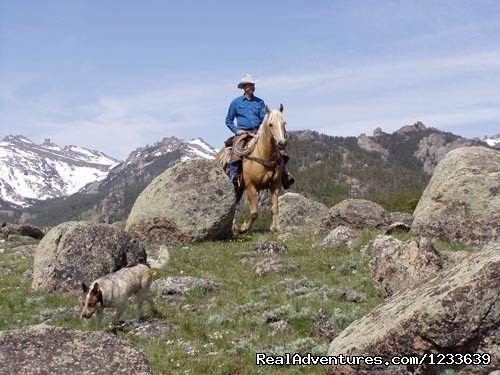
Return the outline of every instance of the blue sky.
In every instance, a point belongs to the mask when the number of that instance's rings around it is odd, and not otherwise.
[[[482,137],[500,132],[500,1],[494,1],[244,1],[70,1],[0,1],[0,138],[9,134],[22,134],[39,143],[46,137],[62,146],[72,144],[93,148],[123,160],[134,149],[172,135],[185,139],[201,137],[217,148],[230,134],[223,121],[230,101],[242,93],[235,86],[244,74],[251,73],[258,80],[256,94],[272,107],[284,104],[289,130],[310,129],[332,135],[370,134],[379,125],[386,133],[417,121],[467,137]]]

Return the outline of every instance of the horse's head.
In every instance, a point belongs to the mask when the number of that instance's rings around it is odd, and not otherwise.
[[[279,109],[270,110],[266,104],[266,117],[264,123],[268,128],[271,133],[275,143],[278,149],[284,149],[287,143],[286,136],[286,132],[285,127],[286,121],[283,115],[283,106],[281,103]]]

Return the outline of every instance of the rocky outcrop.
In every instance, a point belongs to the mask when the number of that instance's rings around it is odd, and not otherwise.
[[[371,152],[379,153],[384,160],[386,160],[389,156],[389,151],[373,140],[373,138],[369,137],[364,134],[361,134],[357,139],[357,143],[359,147],[366,151]]]
[[[199,159],[194,159],[182,162],[168,169],[150,183],[138,197],[127,220],[126,230],[134,236],[153,243],[167,245],[180,242],[190,242],[223,239],[230,235],[236,204],[234,189],[230,181],[219,166],[213,160]]]
[[[413,233],[424,236],[437,237],[450,241],[473,242],[483,242],[500,239],[500,152],[483,147],[467,147],[451,151],[438,165],[414,212],[414,219],[411,229]]]
[[[111,225],[88,222],[66,222],[52,229],[42,240],[38,245],[34,257],[34,270],[32,288],[37,291],[53,292],[58,291],[80,291],[82,281],[88,284],[95,279],[108,273],[116,271],[126,266],[141,263],[146,263],[146,253],[138,240],[134,239],[125,232]]]
[[[381,127],[378,127],[373,130],[373,137],[378,137],[383,135],[387,133],[385,133],[383,132]]]
[[[500,337],[500,277],[500,244],[491,244],[482,250],[469,255],[458,264],[450,269],[439,272],[437,276],[421,284],[417,288],[400,293],[391,298],[364,317],[352,323],[331,343],[328,355],[368,355],[376,353],[386,360],[395,355],[422,355],[426,353],[466,353],[485,352],[492,353],[491,365],[485,366],[459,366],[468,373],[487,374],[500,366],[500,351],[498,338]],[[361,366],[336,366],[328,368],[330,374],[400,374],[435,373],[435,367],[425,365],[409,367],[405,366]]]
[[[330,208],[330,221],[333,227],[343,225],[352,229],[375,228],[386,227],[389,223],[389,214],[383,207],[371,201],[360,199],[347,199]]]
[[[442,262],[439,254],[428,239],[422,238],[418,240],[410,240],[404,243],[398,240],[389,242],[389,246],[385,247],[374,256],[369,265],[371,277],[375,284],[381,292],[384,297],[390,296],[399,291],[403,291],[412,288],[427,279],[436,275],[442,268]]]
[[[63,375],[90,374],[102,375],[113,374],[136,374],[140,375],[153,374],[150,365],[144,353],[135,345],[128,341],[103,332],[82,332],[69,329],[44,326],[34,326],[26,328],[0,332],[0,361],[3,374],[22,374],[26,375],[45,374]]]
[[[352,230],[344,226],[339,226],[330,232],[327,237],[323,240],[322,245],[333,248],[337,248],[341,246],[346,245],[351,246],[355,241],[357,237],[356,233]]]
[[[17,235],[31,237],[35,239],[42,239],[45,234],[43,230],[34,226],[25,224],[7,224],[0,229],[0,233],[5,236],[13,235]]]
[[[328,223],[330,218],[328,207],[318,202],[309,199],[297,193],[287,193],[279,197],[279,224],[282,231],[293,231],[297,230],[312,231],[318,230],[322,227],[322,223]]]
[[[402,134],[409,133],[426,131],[428,129],[427,128],[422,122],[418,121],[412,125],[405,125],[395,132],[397,134]]]
[[[431,175],[437,165],[449,151],[459,148],[472,146],[480,143],[476,141],[453,137],[453,139],[446,135],[441,133],[433,133],[419,141],[418,148],[413,155],[423,162],[424,171]]]

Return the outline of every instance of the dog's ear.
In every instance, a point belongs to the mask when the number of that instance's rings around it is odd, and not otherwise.
[[[95,283],[91,292],[93,294],[98,294],[100,291],[99,284],[97,283]]]
[[[82,284],[82,289],[85,294],[87,294],[89,290],[89,288],[83,281]]]

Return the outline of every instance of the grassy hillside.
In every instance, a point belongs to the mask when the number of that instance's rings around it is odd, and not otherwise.
[[[369,277],[367,265],[368,259],[361,258],[360,249],[376,232],[360,232],[361,240],[354,250],[343,248],[332,250],[321,246],[316,238],[304,233],[288,244],[289,252],[279,258],[300,267],[296,271],[259,277],[252,272],[252,266],[267,256],[253,252],[251,245],[256,241],[275,238],[270,234],[262,235],[257,233],[240,238],[236,241],[208,242],[190,245],[179,245],[171,249],[171,260],[166,270],[154,271],[154,279],[167,276],[194,276],[214,279],[220,286],[219,291],[207,293],[201,290],[195,290],[185,296],[157,300],[162,315],[151,318],[149,306],[145,307],[147,317],[154,324],[166,324],[174,326],[172,332],[162,339],[144,339],[124,330],[115,333],[135,342],[144,350],[154,369],[154,374],[297,374],[301,373],[325,374],[324,368],[318,366],[296,367],[255,366],[255,352],[278,353],[291,352],[325,354],[332,338],[354,320],[368,313],[381,301]],[[0,244],[6,251],[0,255],[0,331],[45,322],[52,325],[84,330],[94,330],[93,318],[86,327],[80,320],[79,293],[58,294],[36,293],[29,290],[30,280],[24,273],[32,267],[32,257],[28,254],[19,254],[13,248],[19,243],[5,242]],[[133,320],[135,309],[131,306],[122,319]],[[287,327],[284,333],[274,328],[272,324],[281,321]],[[111,321],[109,316],[105,321],[105,327]]]

